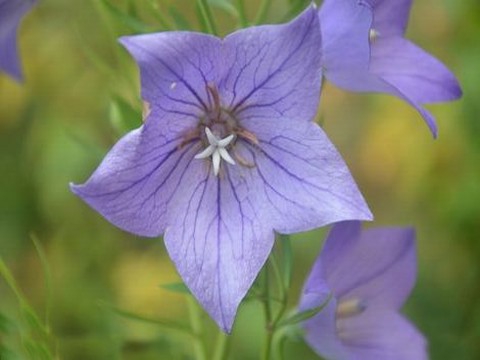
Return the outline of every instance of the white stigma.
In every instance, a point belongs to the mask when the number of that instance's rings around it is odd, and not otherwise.
[[[195,156],[195,159],[204,159],[212,156],[213,171],[216,177],[219,172],[221,159],[235,166],[235,162],[229,154],[225,148],[231,143],[235,136],[232,134],[222,139],[217,138],[211,131],[208,127],[205,127],[205,131],[209,144],[209,146],[201,152]]]

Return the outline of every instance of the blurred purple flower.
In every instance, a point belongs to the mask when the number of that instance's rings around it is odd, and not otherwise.
[[[17,41],[17,29],[23,17],[33,6],[36,2],[36,0],[0,0],[0,71],[3,71],[18,81],[22,81],[23,78],[20,63],[18,56]]]
[[[326,78],[337,86],[351,91],[388,93],[399,97],[412,105],[423,116],[434,136],[437,137],[437,127],[433,116],[421,106],[424,104],[454,100],[463,94],[455,77],[441,62],[418,47],[404,37],[412,0],[325,0],[319,12],[322,33],[323,63]]]
[[[427,359],[426,341],[416,328],[398,312],[413,288],[416,274],[415,235],[413,228],[381,228],[362,231],[360,222],[350,221],[334,225],[326,241],[322,252],[316,261],[305,285],[300,303],[300,310],[312,309],[319,306],[327,299],[329,294],[333,296],[323,310],[304,323],[307,342],[316,352],[327,359],[344,360],[414,360]]]
[[[73,191],[112,223],[127,231],[144,236],[160,236],[163,232],[167,249],[185,283],[209,313],[225,331],[230,331],[238,306],[269,255],[274,241],[274,230],[284,233],[303,231],[345,219],[371,219],[371,215],[345,164],[320,127],[313,122],[320,94],[320,62],[317,45],[321,40],[316,9],[312,6],[289,24],[248,28],[231,34],[223,40],[209,35],[189,32],[172,32],[126,37],[120,40],[138,62],[141,74],[142,95],[148,109],[144,125],[123,137],[112,149],[85,185],[72,185]]]

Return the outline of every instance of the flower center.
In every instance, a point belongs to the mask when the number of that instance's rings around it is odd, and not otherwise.
[[[348,318],[359,315],[366,310],[367,306],[364,300],[357,298],[349,298],[351,299],[342,300],[338,302],[336,310],[336,327],[337,335],[341,340],[346,341],[350,338],[349,332],[348,332],[344,322]]]
[[[210,84],[206,87],[209,98],[209,109],[200,117],[198,127],[195,134],[200,137],[205,148],[195,156],[195,159],[207,159],[211,157],[213,170],[215,176],[219,175],[221,159],[234,166],[237,161],[240,165],[250,167],[255,166],[244,159],[237,153],[233,150],[237,141],[240,138],[253,144],[257,145],[258,141],[255,135],[240,126],[238,121],[233,113],[221,105],[220,97],[217,89],[215,85]],[[229,150],[233,151],[231,157]]]
[[[235,166],[235,162],[226,149],[234,139],[236,135],[231,134],[226,137],[221,139],[214,135],[209,127],[205,127],[205,131],[209,144],[210,145],[200,153],[195,156],[195,159],[203,159],[207,158],[211,156],[212,158],[213,170],[216,177],[219,172],[221,159]]]
[[[337,319],[349,317],[357,315],[361,313],[366,309],[366,305],[364,301],[358,298],[353,298],[346,300],[342,300],[338,302],[336,312]]]

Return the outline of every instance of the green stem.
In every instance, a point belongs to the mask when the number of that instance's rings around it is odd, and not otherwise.
[[[276,331],[280,329],[279,323],[282,319],[287,309],[288,301],[288,290],[290,285],[291,273],[291,247],[289,235],[280,235],[282,250],[282,268],[280,267],[276,256],[272,253],[266,267],[265,266],[264,279],[265,282],[264,287],[264,302],[266,322],[266,337],[263,358],[265,360],[270,360],[272,349],[272,344],[277,341],[276,338],[280,339],[283,337],[281,333],[280,334]],[[277,288],[280,298],[278,310],[273,317],[270,301],[274,298],[271,298],[269,280],[268,265],[271,266],[275,277]],[[283,352],[280,349],[275,355],[278,359],[278,355]]]
[[[244,0],[236,0],[237,7],[239,15],[240,24],[242,28],[247,27],[248,25],[248,20],[246,14]]]
[[[259,11],[255,20],[255,24],[260,24],[264,22],[271,4],[271,0],[262,0],[262,2],[260,6]]]
[[[197,0],[197,3],[199,7],[202,16],[204,20],[208,30],[208,32],[214,35],[218,35],[216,27],[212,13],[209,5],[207,0]]]
[[[271,348],[273,337],[272,316],[270,302],[269,274],[268,267],[268,263],[267,263],[264,270],[264,300],[265,322],[266,336],[265,340],[263,356],[263,360],[270,360]]]
[[[229,342],[230,336],[220,331],[219,331],[216,342],[215,352],[214,353],[213,360],[225,360],[228,358]]]
[[[205,350],[203,342],[201,337],[202,331],[202,321],[198,307],[194,300],[191,296],[187,296],[187,301],[190,319],[191,326],[192,330],[195,335],[195,339],[193,343],[194,348],[195,360],[206,360]]]

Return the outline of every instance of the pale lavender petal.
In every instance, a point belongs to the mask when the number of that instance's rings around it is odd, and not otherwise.
[[[166,32],[125,37],[119,40],[128,50],[136,60],[140,67],[142,91],[142,97],[150,106],[152,114],[145,120],[155,122],[159,126],[166,127],[176,134],[182,132],[197,125],[198,120],[211,105],[212,100],[207,88],[211,84],[217,82],[222,71],[221,60],[221,39],[205,34],[186,32]],[[183,126],[179,126],[178,121],[173,124],[169,121],[158,121],[158,117],[166,119],[173,117],[183,119]]]
[[[30,0],[0,0],[0,71],[4,71],[9,75],[18,81],[22,81],[23,77],[18,53],[17,36],[18,27],[24,15],[32,8],[36,1]]]
[[[389,308],[393,310],[399,309],[409,295],[414,285],[416,274],[415,235],[413,229],[405,228],[381,228],[367,230],[358,235],[357,224],[346,223],[335,224],[326,241],[321,257],[327,282],[331,287],[336,297],[343,300],[354,299],[359,299],[369,308]]]
[[[385,39],[380,36],[372,47],[371,72],[380,77],[385,81],[392,85],[414,103],[421,104],[448,101],[457,99],[463,94],[456,78],[444,64],[409,41],[400,37],[394,37]]]
[[[320,92],[321,74],[320,70],[321,40],[316,7],[311,6],[292,22],[283,26],[270,25],[250,28],[238,31],[226,37],[225,42],[226,57],[225,62],[228,73],[220,84],[220,89],[225,105],[229,106],[239,120],[246,119],[255,119],[260,122],[266,119],[287,117],[293,121],[304,122],[312,121],[316,113]]]
[[[280,118],[275,120],[253,121],[246,121],[242,123],[258,137],[258,147],[245,142],[243,148],[237,146],[240,157],[252,165],[252,177],[245,180],[254,183],[251,188],[257,188],[257,201],[264,207],[269,209],[269,220],[276,230],[282,233],[289,233],[308,230],[334,222],[354,219],[371,220],[372,216],[363,198],[340,155],[317,124],[305,122],[295,122]]]
[[[392,311],[365,311],[363,314],[339,321],[338,325],[339,336],[342,340],[346,348],[354,355],[353,359],[360,360],[424,360],[428,359],[426,340],[420,332],[407,320],[401,315]]]
[[[337,303],[336,299],[331,299],[325,308],[319,313],[312,318],[304,322],[302,326],[305,332],[305,340],[316,353],[326,359],[345,360],[353,360],[355,359],[337,336],[336,319],[336,311]],[[319,300],[324,299],[318,296],[316,297],[318,307],[323,303],[318,301]],[[303,295],[304,299],[303,301],[308,301],[308,295]],[[312,308],[314,307],[308,307],[304,309]],[[315,296],[311,294],[310,297]]]
[[[237,166],[229,166],[222,176],[214,176],[210,171],[196,178],[185,176],[181,184],[182,189],[174,197],[175,207],[171,207],[168,216],[169,225],[164,236],[167,249],[184,281],[206,310],[224,331],[230,331],[239,304],[250,287],[267,258],[273,245],[274,234],[267,215],[256,201],[256,189],[242,185],[242,169]]]
[[[379,32],[381,36],[399,35],[402,36],[405,32],[407,25],[412,2],[412,0],[363,0],[373,8],[374,16],[373,28]]]
[[[325,0],[322,5],[319,12],[320,22],[322,37],[322,65],[327,79],[338,86],[348,88],[348,79],[360,72],[368,72],[370,55],[369,32],[372,22],[372,13],[369,7],[361,1],[353,0]],[[346,85],[342,84],[347,81]]]
[[[166,215],[169,209],[176,206],[172,198],[179,189],[178,182],[185,177],[197,178],[200,174],[205,172],[202,162],[192,158],[201,150],[197,139],[192,139],[189,143],[181,144],[182,138],[168,138],[150,128],[148,124],[127,134],[113,147],[87,182],[82,185],[71,185],[71,190],[112,223],[121,228],[130,232],[144,236],[158,236],[162,234],[167,224]]]
[[[324,309],[313,317],[302,323],[305,333],[305,338],[308,344],[320,355],[328,359],[332,359],[345,360],[349,359],[348,354],[340,340],[336,334],[336,317],[337,299],[333,296],[329,301]],[[331,290],[327,283],[323,268],[324,266],[323,261],[317,260],[309,274],[302,291],[299,306],[299,311],[306,311],[323,305],[328,300]]]

